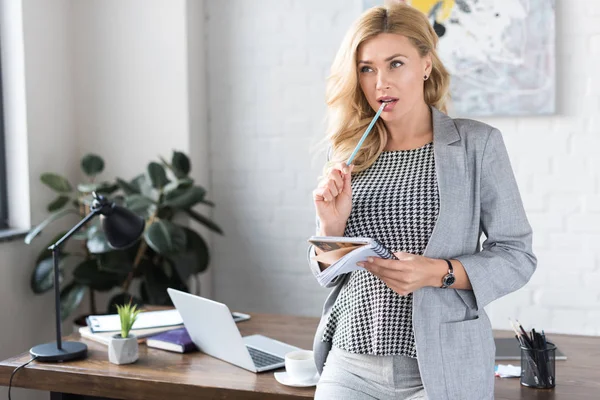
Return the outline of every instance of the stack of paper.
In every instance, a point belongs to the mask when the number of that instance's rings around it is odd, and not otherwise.
[[[379,255],[374,252],[372,248],[364,246],[357,249],[347,254],[337,261],[325,269],[316,276],[319,283],[323,286],[328,284],[336,277],[341,274],[343,274],[358,270],[364,270],[364,268],[356,264],[359,262],[366,262],[368,257],[379,257]]]
[[[88,326],[79,328],[79,333],[81,337],[87,339],[95,341],[103,344],[108,345],[110,341],[114,335],[120,335],[120,333],[112,331],[110,332],[100,332],[96,333],[92,332]],[[177,326],[168,326],[166,327],[153,328],[145,329],[141,329],[131,332],[138,338],[138,342],[145,341],[145,338],[164,332],[180,328]]]
[[[171,310],[149,311],[140,313],[137,318],[132,328],[133,334],[137,330],[164,327],[175,327],[183,325],[183,321],[179,313],[175,308]],[[95,333],[102,332],[117,332],[121,330],[121,326],[120,319],[118,314],[111,314],[109,315],[92,315],[87,318],[87,324],[90,328],[91,332]]]
[[[500,364],[496,366],[495,371],[495,376],[502,377],[500,378],[513,377],[520,377],[521,375],[521,366],[505,365]]]

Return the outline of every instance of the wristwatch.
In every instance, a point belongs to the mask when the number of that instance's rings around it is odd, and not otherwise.
[[[442,279],[442,284],[441,288],[447,288],[452,285],[455,281],[455,277],[453,271],[453,267],[450,261],[446,259],[443,261],[446,261],[449,267],[448,272]]]

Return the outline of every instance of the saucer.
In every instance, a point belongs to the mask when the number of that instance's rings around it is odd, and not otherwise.
[[[280,383],[284,385],[296,387],[309,387],[314,386],[319,382],[320,375],[317,373],[310,379],[302,381],[295,381],[291,379],[287,372],[275,372],[274,375],[276,380]]]

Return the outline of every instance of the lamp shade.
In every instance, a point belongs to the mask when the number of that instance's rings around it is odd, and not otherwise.
[[[102,210],[100,218],[101,225],[109,245],[115,249],[124,249],[134,244],[140,237],[144,230],[145,223],[144,219],[125,208],[112,203],[110,206]]]

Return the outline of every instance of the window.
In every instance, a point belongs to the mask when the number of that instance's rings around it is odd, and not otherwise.
[[[2,95],[3,91],[1,75],[2,77],[1,59],[0,62],[0,229],[4,229],[8,228],[8,208],[7,204],[8,200],[7,195],[6,162],[5,132],[4,126],[3,99]]]

